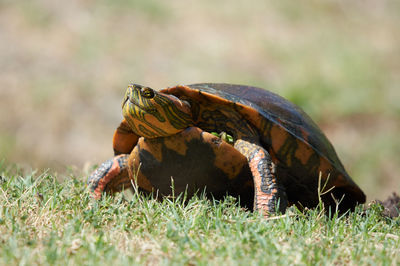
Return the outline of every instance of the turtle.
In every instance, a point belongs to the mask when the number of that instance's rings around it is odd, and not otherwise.
[[[227,195],[238,197],[240,204],[268,216],[285,212],[288,206],[295,205],[300,208],[315,207],[321,200],[327,207],[337,207],[343,212],[365,202],[365,195],[358,185],[354,182],[346,171],[331,143],[317,125],[301,108],[278,95],[265,89],[250,86],[221,83],[204,83],[188,85],[179,85],[158,90],[132,83],[127,87],[122,106],[123,119],[113,135],[114,157],[100,165],[88,178],[88,185],[94,197],[99,199],[104,191],[112,193],[132,186],[132,181],[141,191],[150,193],[157,191],[157,195],[168,195],[172,193],[171,183],[175,193],[187,192],[189,197],[200,190],[213,197],[219,199]],[[233,143],[229,143],[212,132],[220,132],[231,137]],[[321,193],[321,187],[325,188],[327,193]]]

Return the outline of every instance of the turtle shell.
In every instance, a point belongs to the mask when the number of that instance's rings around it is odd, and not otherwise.
[[[209,129],[202,125],[202,119],[198,113],[199,106],[224,106],[226,110],[230,110],[235,114],[239,113],[247,124],[251,124],[258,132],[261,144],[270,154],[277,167],[277,176],[286,191],[290,203],[310,207],[318,205],[318,188],[322,193],[331,188],[329,193],[323,195],[322,200],[329,205],[334,205],[337,201],[341,202],[340,206],[344,209],[353,208],[356,204],[365,202],[365,195],[350,177],[340,161],[332,145],[320,129],[304,111],[294,104],[274,93],[255,87],[227,84],[204,83],[184,86],[177,86],[161,90],[160,92],[173,95],[191,103],[195,125],[204,130],[215,130],[215,128]],[[220,119],[218,127],[223,128],[227,120]],[[239,131],[242,125],[236,125]]]

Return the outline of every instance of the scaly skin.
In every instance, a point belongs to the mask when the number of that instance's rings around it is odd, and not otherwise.
[[[288,204],[285,190],[279,185],[276,174],[275,165],[267,151],[259,145],[254,144],[245,140],[239,140],[235,141],[234,147],[240,152],[247,157],[253,177],[254,187],[254,209],[257,210],[266,216],[280,212],[284,212]],[[277,205],[279,201],[279,207]]]
[[[95,199],[100,199],[103,191],[107,190],[107,186],[113,179],[117,179],[128,175],[128,159],[129,155],[125,154],[115,156],[115,157],[101,164],[89,177],[87,182],[89,188],[92,192]]]
[[[131,129],[139,136],[151,138],[170,136],[178,133],[191,126],[193,122],[191,116],[189,104],[180,100],[173,96],[155,92],[155,91],[149,88],[133,84],[128,87],[122,109],[123,114]]]

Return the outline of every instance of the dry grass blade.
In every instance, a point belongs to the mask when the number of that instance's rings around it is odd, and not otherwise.
[[[384,236],[386,238],[390,238],[395,240],[399,240],[400,238],[398,235],[396,235],[389,233],[373,232],[371,233],[370,234],[370,235],[375,236],[380,236],[378,237]]]
[[[266,217],[265,220],[269,221],[270,220],[277,220],[289,217],[294,217],[298,215],[295,214],[287,214],[283,215],[270,217]]]

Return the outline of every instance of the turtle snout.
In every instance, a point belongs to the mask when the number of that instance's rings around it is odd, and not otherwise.
[[[128,88],[127,88],[123,102],[125,104],[128,100],[132,103],[137,104],[142,96],[142,94],[141,92],[144,87],[140,85],[134,84],[129,84]]]
[[[147,99],[151,99],[155,97],[156,93],[152,88],[136,84],[130,84],[126,92],[126,97],[132,102],[136,102],[140,99],[143,98]]]

